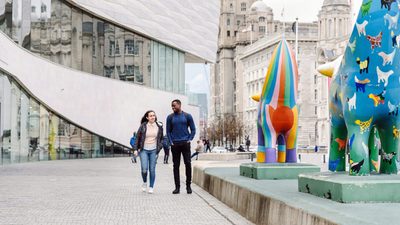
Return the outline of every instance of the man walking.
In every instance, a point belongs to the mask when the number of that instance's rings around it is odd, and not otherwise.
[[[188,113],[182,111],[181,106],[181,101],[177,99],[172,101],[171,106],[173,111],[174,112],[167,117],[167,122],[166,131],[171,144],[174,177],[175,185],[175,190],[171,193],[176,194],[180,194],[180,179],[179,170],[181,158],[181,154],[182,154],[185,166],[186,176],[186,189],[188,194],[192,194],[191,183],[191,179],[192,175],[191,168],[191,158],[190,143],[193,139],[196,131],[194,122],[192,116]],[[190,133],[188,129],[188,128],[190,128]]]

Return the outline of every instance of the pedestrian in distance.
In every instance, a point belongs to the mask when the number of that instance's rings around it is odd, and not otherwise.
[[[152,109],[146,112],[141,120],[141,124],[137,132],[137,136],[134,147],[134,154],[135,156],[139,155],[141,163],[141,170],[143,182],[142,187],[142,191],[146,193],[147,187],[147,177],[149,171],[150,173],[150,182],[149,186],[148,193],[152,194],[154,191],[154,186],[156,174],[155,175],[156,160],[156,156],[159,150],[161,150],[162,146],[163,130],[162,123],[157,122],[156,114]]]
[[[130,144],[133,150],[134,148],[135,142],[137,135],[136,131],[134,132],[133,133],[133,134],[130,140]],[[131,159],[132,163],[137,163],[136,157],[132,152],[132,156]]]
[[[197,143],[197,147],[196,145],[195,151],[191,156],[192,159],[195,155],[196,156],[196,160],[198,160],[198,156],[203,149],[204,147],[204,145],[203,145],[201,140],[198,140]]]
[[[192,194],[191,183],[192,175],[191,164],[191,160],[190,141],[192,141],[195,135],[196,131],[195,125],[191,114],[182,111],[181,106],[181,101],[177,99],[172,101],[171,105],[173,112],[167,117],[166,122],[166,129],[167,135],[171,145],[171,149],[173,162],[173,167],[175,186],[175,190],[171,193],[176,194],[180,194],[180,180],[179,169],[182,155],[185,166],[186,176],[186,189],[188,194]]]
[[[163,138],[162,145],[163,145],[164,155],[164,164],[168,164],[168,161],[170,149],[170,143],[167,135],[166,134]]]

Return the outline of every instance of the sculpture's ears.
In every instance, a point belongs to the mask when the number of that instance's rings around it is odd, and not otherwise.
[[[259,102],[259,101],[261,97],[261,96],[259,93],[258,95],[254,95],[250,97],[254,100],[254,101]]]
[[[340,56],[333,61],[319,66],[318,68],[317,66],[317,71],[321,74],[330,78],[334,77],[334,76],[337,72],[338,71],[343,58],[343,54],[342,56]]]
[[[334,71],[334,67],[328,63],[323,65],[322,65],[317,68],[317,71],[321,74],[330,78],[333,76]]]

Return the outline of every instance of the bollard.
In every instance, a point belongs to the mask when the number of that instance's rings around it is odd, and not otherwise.
[[[326,155],[324,153],[323,158],[323,162],[325,165],[326,161]]]

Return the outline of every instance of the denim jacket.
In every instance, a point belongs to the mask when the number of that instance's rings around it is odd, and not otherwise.
[[[133,149],[139,151],[143,149],[144,144],[146,136],[147,127],[147,123],[149,122],[145,122],[141,124],[137,132],[137,135]],[[157,127],[158,125],[157,141],[157,145],[156,143],[157,149],[157,153],[161,150],[162,146],[163,132],[163,127],[161,122],[156,122]]]

